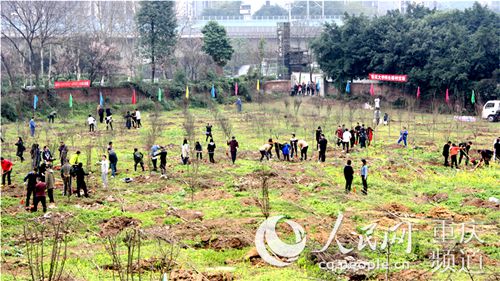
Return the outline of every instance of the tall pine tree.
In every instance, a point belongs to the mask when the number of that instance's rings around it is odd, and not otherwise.
[[[202,28],[203,40],[203,45],[202,49],[211,57],[218,67],[218,73],[222,75],[222,67],[224,67],[231,58],[234,51],[227,36],[225,28],[221,25],[214,21],[210,21]]]
[[[176,31],[177,23],[174,8],[175,2],[171,1],[142,1],[140,9],[136,16],[136,22],[139,34],[139,41],[140,51],[143,56],[150,59],[152,81],[154,82],[157,61],[165,59],[172,54],[176,41]]]

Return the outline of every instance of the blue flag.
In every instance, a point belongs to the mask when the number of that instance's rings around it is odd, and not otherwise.
[[[349,93],[350,93],[350,82],[347,82],[346,88],[346,92]]]
[[[104,101],[101,91],[100,93],[100,103],[99,103],[101,107],[103,106],[104,102]]]
[[[38,101],[38,96],[36,95],[34,95],[34,99],[33,106],[34,110],[36,110]]]
[[[215,98],[215,89],[214,84],[213,86],[212,84],[211,93],[212,98]]]

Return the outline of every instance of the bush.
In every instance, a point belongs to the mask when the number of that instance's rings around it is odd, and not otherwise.
[[[5,99],[2,99],[1,108],[1,114],[2,122],[4,122],[4,119],[12,122],[17,121],[18,117],[18,115],[15,108],[12,103]]]
[[[155,108],[155,103],[153,100],[149,99],[142,99],[137,103],[136,107],[141,111],[153,111]]]

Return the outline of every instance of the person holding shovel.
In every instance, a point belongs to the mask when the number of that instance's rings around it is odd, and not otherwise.
[[[261,155],[260,161],[261,163],[265,156],[267,160],[269,160],[269,156],[270,152],[272,149],[273,145],[268,143],[264,144],[259,150],[259,151]],[[272,143],[272,140],[271,141]]]
[[[38,173],[38,169],[36,166],[32,171],[27,174],[24,179],[23,182],[25,182],[27,189],[26,199],[25,204],[25,208],[26,210],[30,210],[30,206],[29,202],[31,197],[33,198],[33,206],[35,203],[35,189],[37,182],[37,178],[39,177]]]
[[[469,162],[469,152],[472,145],[472,142],[470,141],[466,143],[460,143],[459,146],[461,148],[460,152],[459,161],[459,165],[461,165],[462,160],[465,156],[465,165],[468,166]]]

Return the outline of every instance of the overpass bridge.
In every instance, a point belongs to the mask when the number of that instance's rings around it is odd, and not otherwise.
[[[226,28],[227,33],[229,37],[234,38],[261,39],[259,38],[272,39],[277,38],[277,24],[281,22],[291,22],[290,30],[291,38],[295,38],[299,37],[306,38],[316,37],[322,30],[322,26],[326,23],[330,23],[335,22],[338,26],[343,24],[342,16],[311,16],[307,17],[299,16],[293,16],[290,18],[286,16],[254,17],[233,16],[235,17],[206,16],[190,19],[185,22],[184,28],[180,28],[181,38],[202,38],[201,29],[210,21],[216,21]]]

